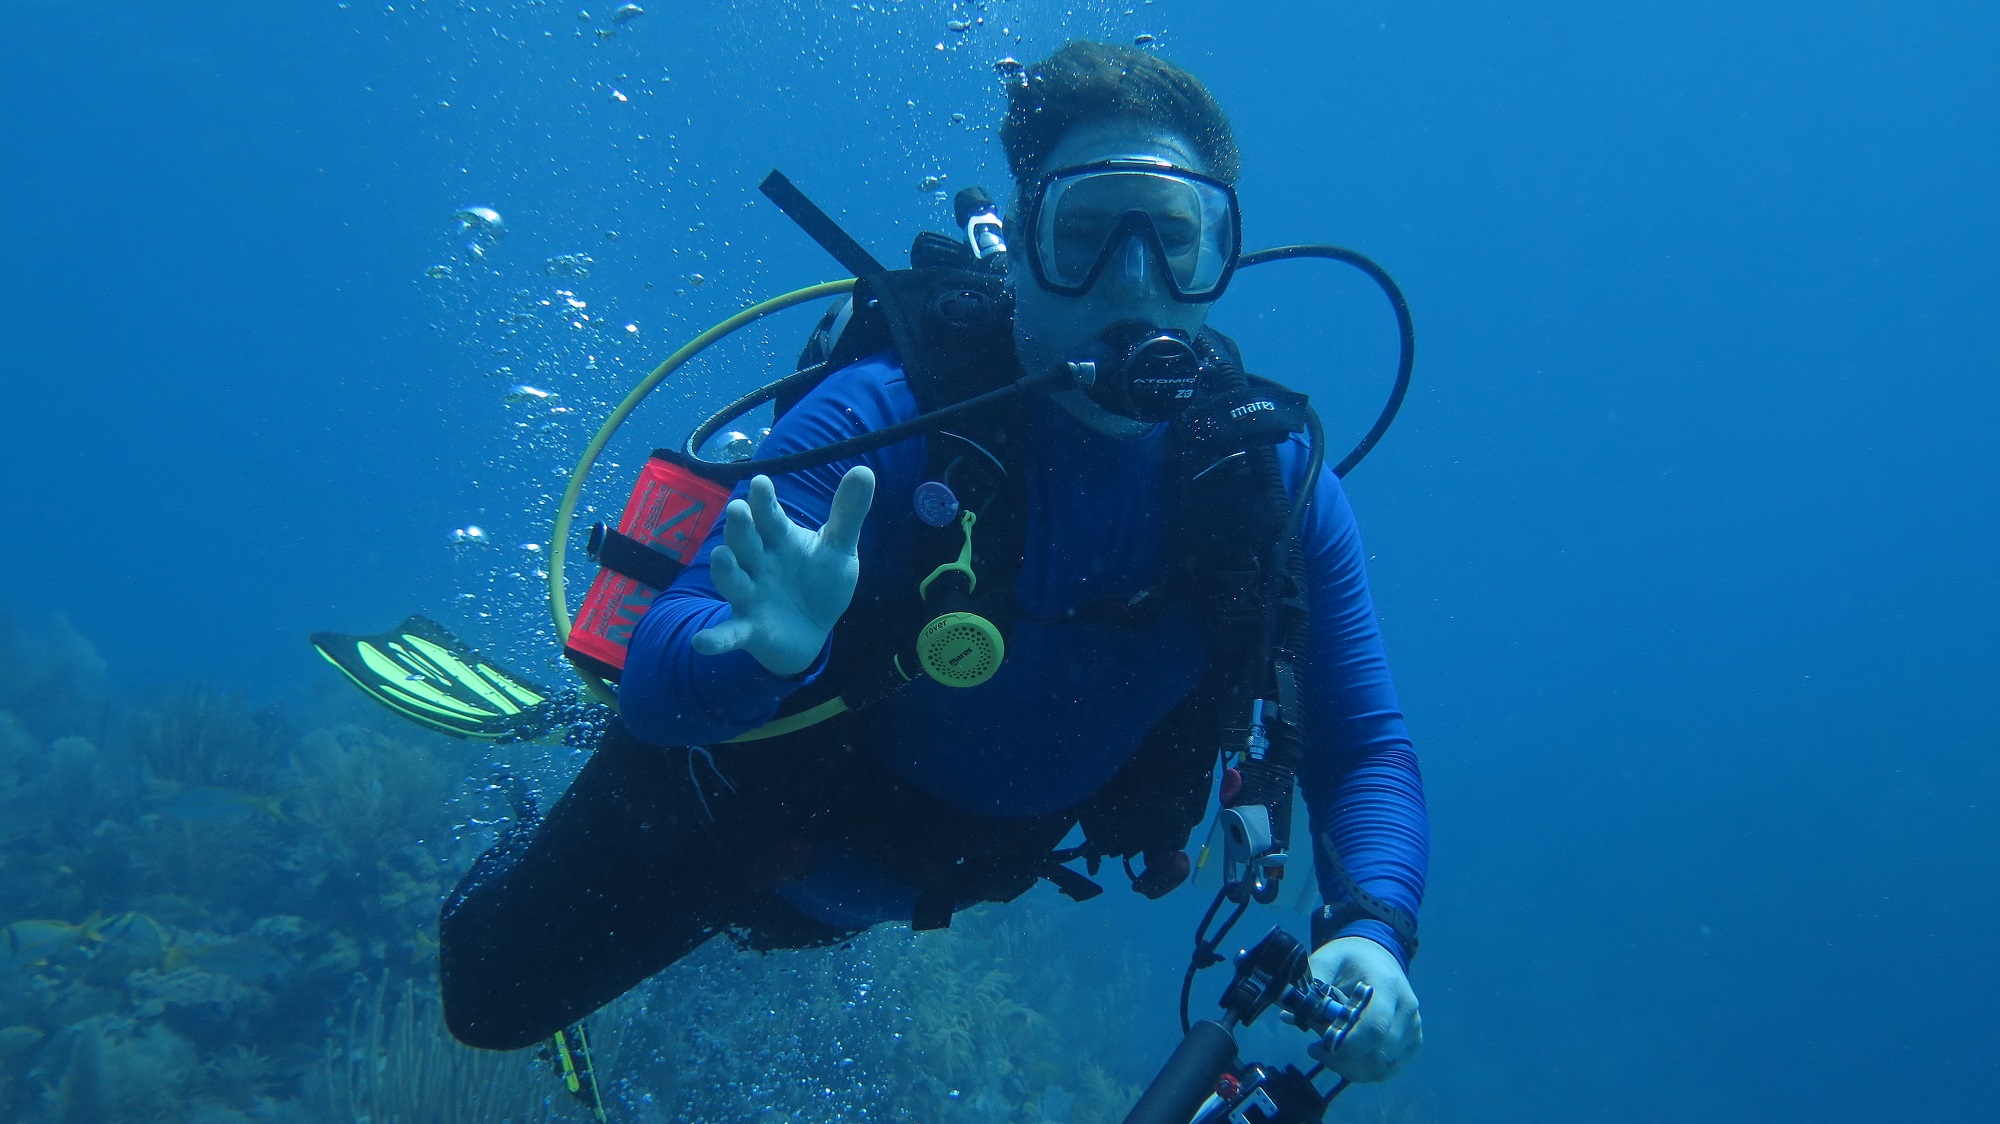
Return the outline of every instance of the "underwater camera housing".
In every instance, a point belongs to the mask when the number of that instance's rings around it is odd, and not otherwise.
[[[1374,993],[1365,986],[1353,997],[1311,976],[1307,946],[1282,928],[1274,928],[1254,946],[1236,955],[1234,975],[1218,1003],[1224,1010],[1223,1020],[1201,1020],[1188,1027],[1186,1036],[1125,1119],[1125,1124],[1301,1124],[1322,1120],[1328,1106],[1348,1084],[1343,1078],[1322,1094],[1314,1082],[1325,1066],[1304,1072],[1289,1064],[1280,1069],[1256,1061],[1239,1063],[1234,1027],[1249,1025],[1275,1005],[1286,1022],[1319,1039],[1330,1050],[1337,1049],[1358,1022]]]

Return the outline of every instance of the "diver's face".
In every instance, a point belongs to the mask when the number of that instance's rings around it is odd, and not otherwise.
[[[1155,327],[1197,332],[1204,323],[1208,305],[1176,302],[1157,269],[1123,268],[1115,261],[1088,291],[1074,297],[1050,292],[1038,285],[1027,259],[1030,248],[1010,254],[1010,278],[1016,301],[1016,347],[1025,371],[1039,372],[1088,353],[1092,342],[1108,327],[1119,322],[1142,321]],[[1189,142],[1174,134],[1126,120],[1084,124],[1068,132],[1049,154],[1043,173],[1104,160],[1131,159],[1162,161],[1191,171],[1206,172]],[[1127,247],[1137,259],[1141,257],[1136,240]]]

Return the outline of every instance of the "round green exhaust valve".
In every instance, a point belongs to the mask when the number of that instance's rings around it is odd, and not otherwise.
[[[921,630],[917,639],[917,654],[922,667],[932,678],[948,686],[971,687],[983,684],[998,670],[1004,658],[1004,640],[998,629],[984,617],[968,612],[951,612],[936,617]]]

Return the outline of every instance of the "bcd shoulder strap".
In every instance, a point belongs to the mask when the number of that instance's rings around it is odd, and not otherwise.
[[[1005,637],[1013,616],[1012,597],[1025,535],[1014,447],[1026,419],[1024,405],[1017,398],[980,410],[925,438],[928,451],[926,479],[944,483],[975,522],[928,526],[913,517],[906,497],[881,497],[879,516],[907,520],[918,574],[892,583],[884,597],[856,600],[836,625],[831,664],[814,688],[793,693],[780,708],[772,725],[778,730],[805,728],[793,721],[846,709],[863,709],[914,677],[912,636],[938,611],[917,594],[918,584],[937,567],[970,547],[972,570],[981,577],[969,596],[953,593],[951,609],[974,611],[994,622]],[[913,268],[868,274],[858,281],[849,305],[828,311],[802,359],[829,373],[887,349],[895,352],[922,414],[1009,384],[1019,376],[1013,341],[1013,301],[1001,277],[964,267],[920,242],[912,251]],[[774,403],[780,416],[819,383],[813,379]]]

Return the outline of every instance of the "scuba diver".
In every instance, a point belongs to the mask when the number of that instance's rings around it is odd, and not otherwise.
[[[749,461],[702,461],[709,425],[658,463],[706,474],[724,511],[689,505],[642,536],[598,528],[592,556],[641,577],[670,540],[686,548],[684,568],[656,569],[614,655],[572,637],[571,655],[618,680],[615,715],[573,785],[543,816],[526,815],[467,872],[441,911],[440,979],[448,1028],[472,1047],[521,1049],[571,1025],[719,934],[760,950],[832,945],[885,921],[935,929],[977,902],[1013,900],[1044,877],[1072,899],[1093,897],[1103,860],[1119,860],[1134,889],[1156,899],[1189,877],[1188,840],[1219,788],[1236,900],[1272,900],[1290,847],[1293,776],[1302,784],[1322,905],[1312,913],[1310,975],[1365,1001],[1342,1037],[1314,1046],[1321,1064],[1354,1082],[1388,1079],[1421,1045],[1419,1007],[1407,977],[1429,856],[1421,777],[1382,649],[1354,516],[1338,479],[1367,446],[1331,470],[1305,398],[1245,372],[1235,344],[1204,324],[1243,259],[1236,193],[1240,159],[1225,114],[1198,78],[1144,51],[1078,41],[1011,75],[1001,137],[1018,191],[1004,219],[977,193],[960,193],[960,239],[920,236],[908,270],[885,270],[807,203],[766,190],[858,276],[853,295],[822,319],[796,377],[768,389],[777,418]]]

